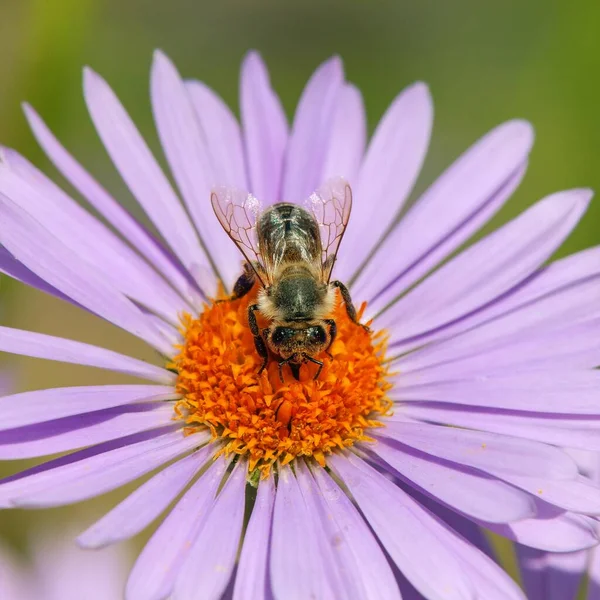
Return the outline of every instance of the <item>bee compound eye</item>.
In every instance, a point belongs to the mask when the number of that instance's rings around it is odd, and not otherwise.
[[[281,344],[288,340],[294,333],[294,330],[289,328],[283,327],[276,327],[273,332],[271,339],[274,344]]]
[[[326,342],[327,338],[325,330],[322,326],[314,326],[308,329],[308,336],[311,342],[320,344],[324,344]]]

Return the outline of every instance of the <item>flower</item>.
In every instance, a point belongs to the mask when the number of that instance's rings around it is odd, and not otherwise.
[[[260,57],[251,53],[243,63],[241,79],[241,127],[222,101],[202,83],[183,81],[168,58],[157,52],[152,70],[151,100],[160,140],[185,208],[120,103],[103,79],[88,68],[84,78],[85,98],[96,129],[115,166],[163,239],[152,237],[66,152],[30,106],[25,109],[35,136],[61,173],[117,232],[95,219],[15,151],[5,149],[0,170],[0,268],[9,275],[79,306],[141,338],[160,353],[158,366],[87,344],[5,327],[0,329],[0,350],[127,373],[151,383],[39,390],[6,397],[0,402],[0,459],[17,459],[75,451],[0,482],[0,506],[47,507],[83,501],[164,467],[79,537],[79,544],[94,549],[131,537],[168,512],[140,555],[127,582],[127,600],[220,598],[227,588],[236,600],[264,598],[399,598],[406,581],[428,600],[524,598],[514,581],[454,527],[455,521],[484,527],[535,548],[554,551],[581,550],[599,542],[591,515],[600,513],[599,489],[578,477],[576,463],[560,446],[599,450],[596,429],[599,411],[600,247],[546,264],[585,212],[592,192],[578,188],[548,196],[489,236],[462,250],[462,246],[506,202],[524,175],[534,135],[528,123],[513,120],[494,129],[451,165],[395,225],[395,218],[411,192],[427,151],[432,121],[432,103],[425,85],[413,84],[393,101],[365,150],[365,115],[359,91],[345,81],[340,60],[331,58],[314,73],[302,95],[290,130]],[[306,364],[295,381],[287,370],[281,383],[273,363],[264,372],[247,321],[248,296],[227,301],[226,294],[242,271],[241,254],[214,219],[209,200],[214,185],[247,190],[268,204],[284,199],[296,203],[334,176],[344,176],[353,188],[354,206],[335,268],[335,277],[348,284],[363,322],[371,324],[371,333],[353,323],[340,303],[333,312],[340,331],[317,379]]]
[[[597,546],[591,549],[564,553],[555,552],[553,553],[517,544],[516,550],[525,589],[530,600],[574,600],[579,597],[589,600],[597,600],[600,596],[600,556]],[[600,456],[596,452],[577,451],[569,450],[579,467],[582,479],[596,488],[600,480]],[[584,579],[587,574],[587,591],[585,596],[578,596],[578,592],[584,584]]]
[[[30,544],[31,559],[26,563],[7,547],[0,546],[0,597],[6,600],[89,600],[121,600],[131,557],[123,545],[116,545],[94,553],[80,549],[73,542],[74,529],[70,527],[66,530],[43,529],[35,533]]]

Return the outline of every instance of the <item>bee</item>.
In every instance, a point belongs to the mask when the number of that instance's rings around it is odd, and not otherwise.
[[[340,292],[347,313],[352,322],[368,330],[366,326],[360,324],[347,287],[340,281],[330,281],[339,246],[350,217],[352,199],[351,188],[342,178],[328,181],[320,190],[313,193],[303,204],[277,203],[263,210],[259,201],[251,194],[228,188],[219,188],[212,193],[211,202],[218,220],[245,258],[244,270],[235,284],[231,299],[241,298],[251,290],[257,280],[261,283],[256,303],[248,306],[248,323],[254,338],[256,351],[263,361],[259,373],[263,371],[269,362],[269,351],[278,358],[279,376],[283,383],[283,365],[289,365],[295,379],[299,379],[301,365],[309,362],[319,366],[314,379],[319,377],[324,363],[316,357],[320,354],[328,351],[336,336],[337,329],[335,320],[330,317],[335,305],[336,288]],[[268,327],[260,330],[257,319],[257,312],[270,322]]]

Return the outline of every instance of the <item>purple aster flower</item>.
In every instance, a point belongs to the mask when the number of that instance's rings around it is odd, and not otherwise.
[[[160,140],[183,204],[115,95],[99,75],[85,70],[85,98],[96,129],[115,166],[162,238],[153,237],[65,150],[30,106],[25,111],[36,137],[59,171],[112,228],[91,215],[16,152],[5,149],[0,167],[0,268],[11,276],[91,312],[144,340],[159,353],[155,365],[87,344],[5,327],[0,328],[0,350],[127,373],[149,383],[47,389],[4,397],[0,404],[0,459],[20,459],[73,451],[0,482],[0,506],[41,508],[69,504],[99,495],[162,468],[78,538],[83,547],[98,548],[133,536],[167,513],[128,576],[127,600],[215,598],[231,593],[235,599],[400,598],[399,584],[430,600],[524,598],[518,586],[445,513],[543,551],[576,551],[599,542],[592,514],[600,514],[600,488],[578,475],[576,464],[561,446],[600,450],[599,413],[600,247],[547,264],[584,213],[592,193],[581,188],[549,195],[489,236],[463,250],[462,245],[502,207],[524,175],[534,135],[528,123],[514,120],[495,128],[452,164],[395,225],[395,218],[410,194],[428,148],[433,109],[426,86],[414,83],[394,100],[366,147],[364,111],[359,90],[346,82],[337,57],[323,64],[307,83],[290,129],[261,59],[252,53],[244,61],[241,78],[241,126],[217,95],[198,81],[183,81],[167,57],[158,53],[152,69],[151,100]],[[254,291],[239,299],[226,299],[242,269],[242,255],[220,226],[209,205],[212,189],[247,190],[267,205],[284,200],[298,203],[318,189],[327,201],[340,191],[323,183],[342,175],[352,186],[353,208],[333,277],[347,284],[366,330],[354,323],[340,301],[332,311],[338,333],[315,379],[316,365],[305,365],[279,379],[276,359],[263,371],[246,314]]]
[[[516,548],[527,597],[531,600],[574,600],[579,597],[589,600],[600,600],[600,556],[597,546],[591,549],[565,553],[545,551],[517,544]],[[600,454],[590,452],[568,450],[579,466],[582,480],[596,487],[600,482]],[[578,592],[585,584],[584,579],[587,574],[587,591],[584,596],[578,596]],[[595,530],[599,530],[597,522]]]
[[[70,527],[62,531],[47,529],[38,530],[30,541],[29,548],[30,557],[26,561],[4,546],[0,546],[0,597],[4,600],[92,600],[122,600],[128,567],[131,563],[131,555],[123,545],[117,545],[92,553],[78,548],[73,541],[74,530]]]

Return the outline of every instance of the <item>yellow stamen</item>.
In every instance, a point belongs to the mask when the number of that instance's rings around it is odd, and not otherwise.
[[[183,396],[176,405],[176,417],[185,420],[188,433],[208,426],[213,436],[223,441],[222,452],[243,455],[248,458],[250,472],[258,468],[265,477],[276,460],[285,465],[300,456],[312,457],[324,467],[327,454],[338,448],[346,448],[358,441],[370,441],[364,429],[381,426],[376,416],[390,413],[392,404],[385,394],[391,386],[386,379],[388,372],[384,363],[387,339],[383,333],[371,334],[350,321],[343,306],[338,303],[333,315],[337,325],[337,338],[329,350],[333,359],[324,354],[316,357],[325,363],[319,378],[314,381],[317,365],[303,364],[300,370],[300,381],[295,381],[287,365],[283,370],[285,383],[280,382],[276,357],[272,357],[267,369],[259,376],[258,371],[262,362],[255,349],[253,337],[248,327],[247,310],[249,303],[255,301],[256,294],[250,294],[242,299],[233,301],[226,300],[206,307],[197,320],[187,314],[183,315],[181,330],[184,340],[170,367],[178,372],[177,391]]]

